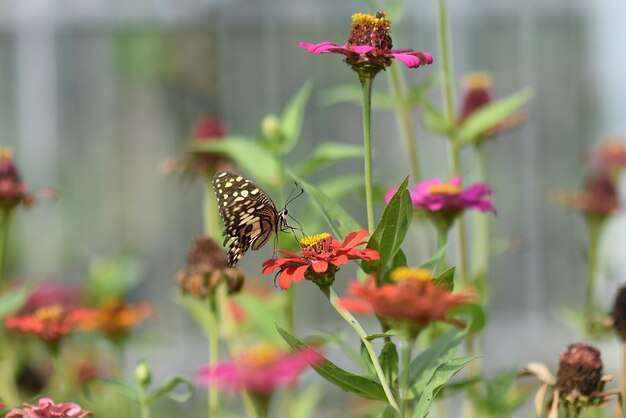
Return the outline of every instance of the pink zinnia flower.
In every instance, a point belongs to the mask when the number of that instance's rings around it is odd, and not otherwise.
[[[492,190],[486,183],[477,183],[466,188],[462,188],[462,177],[454,177],[450,182],[446,183],[437,178],[432,179],[421,182],[416,185],[414,190],[409,190],[414,209],[425,211],[430,215],[445,222],[447,226],[451,225],[455,218],[467,209],[476,209],[482,212],[491,212],[495,214],[496,210],[492,202],[484,197],[492,194]],[[388,203],[396,192],[398,188],[393,188],[386,194],[385,201]]]
[[[264,397],[270,396],[277,387],[295,384],[300,374],[310,366],[319,363],[322,359],[321,355],[313,349],[306,349],[293,352],[285,352],[277,347],[265,344],[254,347],[232,359],[223,361],[213,368],[205,367],[197,372],[196,377],[200,385],[207,386],[212,382],[216,382],[224,388],[237,392],[245,390],[257,396]]]
[[[368,14],[358,13],[352,16],[353,21],[351,32],[345,45],[340,45],[330,42],[315,43],[299,42],[298,46],[313,54],[332,53],[337,53],[345,56],[345,61],[355,71],[361,75],[372,77],[382,70],[391,65],[392,58],[398,59],[409,68],[417,68],[422,65],[427,65],[433,63],[433,57],[429,53],[414,51],[407,49],[392,49],[392,39],[390,35],[390,22],[386,17],[386,13],[380,12],[374,16]]]
[[[38,406],[34,406],[26,403],[22,409],[16,408],[7,413],[6,418],[85,418],[90,417],[93,415],[91,411],[84,410],[78,405],[74,403],[63,403],[55,404],[51,398],[39,398]]]
[[[281,289],[289,289],[293,281],[298,282],[305,278],[321,286],[326,286],[332,283],[338,267],[353,259],[358,259],[367,261],[378,260],[380,256],[376,250],[355,248],[368,243],[364,239],[369,233],[364,230],[360,230],[348,234],[342,242],[333,239],[330,234],[324,233],[306,237],[300,240],[302,251],[295,253],[284,250],[277,251],[287,256],[269,260],[263,263],[263,275],[278,270],[278,284]]]

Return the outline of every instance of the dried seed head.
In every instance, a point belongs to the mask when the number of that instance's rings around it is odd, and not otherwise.
[[[623,341],[626,341],[626,286],[622,286],[618,291],[614,304],[612,313],[613,323],[616,332]]]
[[[556,387],[564,398],[577,398],[581,396],[590,397],[597,395],[602,391],[603,385],[602,380],[603,364],[599,350],[590,345],[582,343],[570,344],[565,352],[561,355],[557,379]]]

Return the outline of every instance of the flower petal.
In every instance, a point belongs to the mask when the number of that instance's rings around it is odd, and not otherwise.
[[[345,298],[339,299],[339,305],[343,308],[353,313],[360,314],[370,314],[374,312],[371,305],[365,301],[353,299]]]
[[[313,261],[312,266],[314,271],[318,273],[323,273],[327,271],[328,267],[328,262],[324,260],[318,260],[314,262]]]

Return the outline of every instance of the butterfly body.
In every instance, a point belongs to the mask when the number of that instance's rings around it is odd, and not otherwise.
[[[226,171],[216,173],[212,183],[218,202],[220,214],[225,227],[224,235],[225,235],[224,245],[230,243],[227,256],[227,265],[232,268],[248,249],[257,250],[267,242],[273,233],[277,234],[282,230],[288,227],[286,219],[289,211],[285,208],[278,212],[270,197],[261,188],[245,177]]]

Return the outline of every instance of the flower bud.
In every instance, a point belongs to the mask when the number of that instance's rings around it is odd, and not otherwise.
[[[151,371],[149,364],[144,360],[141,360],[137,365],[134,372],[135,380],[140,387],[144,389],[148,388],[151,384],[152,380]]]

